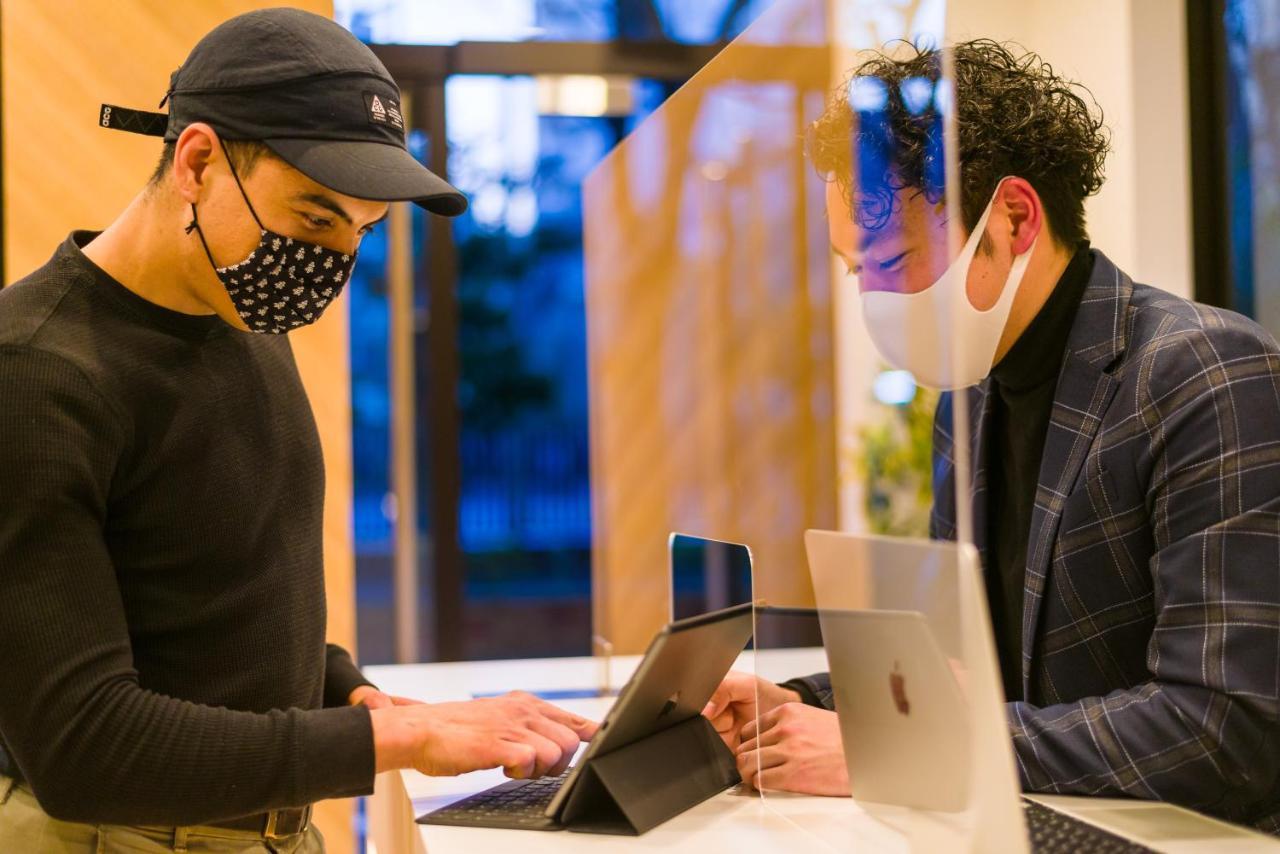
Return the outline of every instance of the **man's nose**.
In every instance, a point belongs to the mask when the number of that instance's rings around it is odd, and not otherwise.
[[[341,233],[332,235],[332,239],[326,240],[322,245],[329,249],[353,256],[361,243],[362,235],[353,228],[345,230]]]

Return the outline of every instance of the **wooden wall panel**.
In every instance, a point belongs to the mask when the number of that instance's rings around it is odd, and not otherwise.
[[[812,17],[811,0],[785,0],[772,8],[629,135],[583,183],[593,518],[593,620],[595,633],[619,652],[641,652],[669,615],[668,533],[674,531],[746,543],[769,578],[755,592],[774,604],[803,605],[813,601],[801,537],[806,527],[834,528],[838,521],[832,311],[823,184],[803,157],[803,131],[821,107],[828,83],[830,56],[827,46],[793,38],[790,24]]]
[[[161,149],[159,140],[99,129],[95,120],[100,102],[155,110],[168,84],[169,74],[178,67],[198,39],[223,20],[252,9],[281,4],[259,0],[204,0],[178,3],[162,0],[5,0],[0,6],[0,75],[3,87],[4,282],[15,280],[44,262],[72,228],[104,228],[143,186]],[[351,523],[352,474],[346,301],[337,302],[318,325],[291,337],[319,426],[327,467],[325,546],[330,638],[351,647],[354,643],[354,565]],[[321,804],[317,819],[333,853],[354,850],[351,801]],[[289,4],[332,17],[332,0],[302,0]]]

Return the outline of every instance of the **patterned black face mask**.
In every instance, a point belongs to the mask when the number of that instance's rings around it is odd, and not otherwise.
[[[232,165],[231,172],[261,233],[259,245],[242,262],[219,268],[213,259],[192,205],[192,221],[185,229],[188,234],[195,229],[216,274],[226,289],[238,314],[252,332],[280,334],[315,322],[324,310],[340,293],[350,276],[356,257],[306,241],[285,236],[264,228],[245,192]]]

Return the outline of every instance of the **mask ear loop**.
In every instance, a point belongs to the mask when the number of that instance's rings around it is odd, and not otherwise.
[[[211,264],[216,272],[220,269],[213,258],[198,222],[195,203],[191,203],[192,219],[190,223],[184,229],[185,233],[189,235],[194,230],[196,230],[203,248]]]
[[[227,160],[230,171],[244,200],[257,224],[262,232],[266,231],[245,192],[223,141],[219,135],[218,140]],[[220,269],[213,257],[203,234],[203,230],[199,226],[195,203],[191,203],[192,221],[183,229],[188,236],[195,229],[208,258],[215,271]]]
[[[232,159],[226,149],[225,144],[219,135],[218,141],[226,157],[232,175],[242,196],[261,231],[265,232],[266,230],[253,207],[246,194],[233,164]]]

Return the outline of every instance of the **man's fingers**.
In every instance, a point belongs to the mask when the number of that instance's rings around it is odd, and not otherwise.
[[[743,784],[747,787],[752,789],[756,788],[755,782],[760,770],[758,764],[754,762],[747,764],[739,762],[737,768]]]
[[[717,686],[703,711],[704,716],[715,717],[725,712],[736,699],[732,686],[728,679]]]
[[[582,740],[591,740],[598,728],[598,723],[552,704],[544,700],[525,694],[515,695],[531,703],[535,711],[545,717],[570,729]]]
[[[743,742],[749,741],[757,738],[762,731],[767,732],[776,727],[786,707],[784,705],[775,708],[746,722],[743,726],[741,732],[741,738]]]
[[[758,722],[755,718],[746,722],[741,729],[740,736],[743,742],[754,740],[758,734]]]
[[[507,737],[504,742],[516,744],[528,749],[510,753],[507,760],[502,763],[509,776],[519,779],[544,776],[560,759],[561,753],[559,746],[549,739],[531,730],[525,730]]]
[[[426,705],[422,701],[395,695],[390,696],[391,703],[396,706]]]
[[[741,730],[741,737],[744,742],[758,737],[761,731],[766,732],[775,727],[780,719],[782,706],[780,706],[764,714],[753,718],[745,723]]]
[[[763,772],[777,767],[785,763],[786,757],[778,748],[764,748],[743,753],[739,753],[737,757],[737,769],[744,783],[753,788],[760,790]]]
[[[781,727],[773,726],[748,738],[744,736],[739,751],[755,750],[764,747],[774,747],[783,741],[785,737]]]
[[[733,704],[746,704],[753,707],[757,704],[756,676],[739,672],[731,672],[722,685],[728,694]]]
[[[736,750],[738,739],[738,733],[733,716],[731,714],[725,713],[711,721],[713,727],[716,731],[718,735],[731,750]]]
[[[534,776],[537,757],[536,750],[529,744],[519,741],[514,741],[503,739],[498,742],[498,757],[497,764],[502,766],[507,777],[515,779],[525,779]]]
[[[739,768],[746,767],[752,767],[767,768],[782,764],[787,759],[788,755],[784,749],[775,746],[752,749],[748,751],[740,751],[737,757]]]
[[[598,730],[599,726],[598,722],[576,715],[565,712],[563,717],[548,718],[565,727],[574,733],[580,741],[590,741]]]
[[[792,764],[781,763],[774,766],[763,768],[754,779],[754,787],[760,792],[777,791],[796,791]]]
[[[364,705],[371,710],[389,708],[393,705],[393,701],[391,697],[379,691],[370,691],[361,697],[360,703]]]
[[[574,730],[563,724],[548,718],[533,716],[528,723],[528,728],[554,742],[565,752],[575,752],[580,744],[580,739]]]
[[[708,717],[718,715],[737,703],[749,703],[754,705],[756,698],[754,676],[736,671],[731,671],[716,689],[703,713]]]
[[[527,730],[522,737],[536,750],[536,762],[533,772],[533,776],[538,777],[545,776],[549,770],[559,763],[562,756],[562,751],[560,747],[555,741],[532,730]]]
[[[563,772],[575,755],[580,743],[579,738],[575,732],[564,725],[546,718],[535,717],[528,725],[531,729],[554,743],[559,748],[559,756],[551,765],[545,773],[555,776]]]

